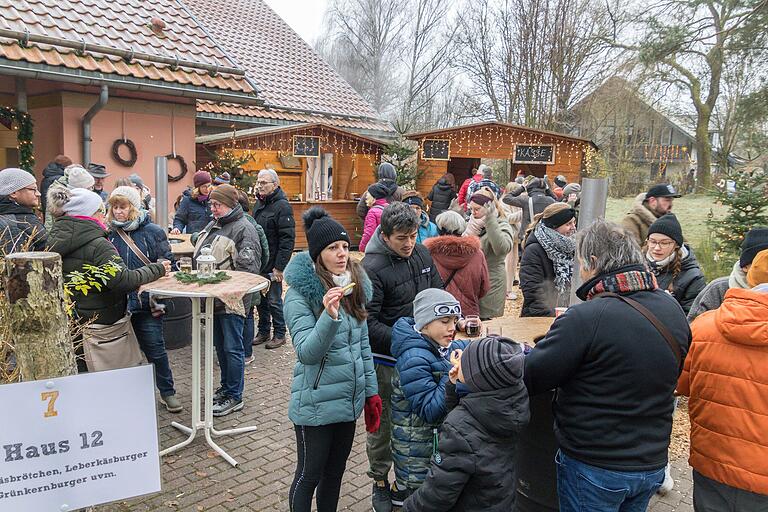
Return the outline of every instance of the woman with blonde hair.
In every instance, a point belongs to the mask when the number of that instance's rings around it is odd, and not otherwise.
[[[108,237],[129,269],[136,270],[162,260],[173,261],[173,256],[165,231],[159,226],[151,222],[147,213],[144,209],[138,192],[133,185],[124,185],[114,189],[108,200],[107,223],[110,230]],[[131,291],[128,296],[128,309],[131,313],[131,322],[141,348],[149,362],[154,364],[156,385],[163,403],[170,412],[180,412],[182,407],[175,391],[172,373],[163,336],[163,326],[164,304],[158,303],[151,299],[146,291],[139,296],[136,291]]]
[[[520,285],[524,299],[521,317],[544,316],[555,317],[555,307],[567,307],[569,300],[575,250],[575,244],[572,236],[576,230],[575,211],[566,203],[555,203],[546,207],[542,213],[536,215],[528,230],[520,267]]]
[[[505,210],[493,191],[487,187],[483,188],[471,196],[468,202],[468,208],[471,214],[463,236],[477,236],[480,240],[482,250],[485,255],[488,268],[490,286],[487,294],[479,300],[481,319],[488,319],[503,316],[507,289],[507,278],[505,266],[505,258],[512,250],[515,243],[515,234],[507,219]]]

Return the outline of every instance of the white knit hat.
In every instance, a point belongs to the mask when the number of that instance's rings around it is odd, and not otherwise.
[[[94,185],[95,180],[87,170],[80,165],[76,164],[68,166],[65,170],[65,174],[67,177],[68,188],[73,189],[78,188],[89,189]]]
[[[31,173],[19,168],[7,168],[0,171],[0,196],[8,196],[26,187],[36,184],[35,178]]]
[[[86,189],[77,188],[70,191],[70,200],[64,204],[62,209],[65,214],[71,216],[91,216],[103,209],[104,206],[101,198],[98,194]]]
[[[136,210],[142,210],[142,204],[141,199],[138,192],[136,188],[131,186],[121,186],[114,189],[110,195],[110,199],[117,197],[122,197],[126,199],[134,206]]]

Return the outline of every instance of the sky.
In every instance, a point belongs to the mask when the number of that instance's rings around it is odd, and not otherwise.
[[[329,0],[264,0],[282,18],[307,42],[311,45],[319,34],[321,29],[322,20]]]

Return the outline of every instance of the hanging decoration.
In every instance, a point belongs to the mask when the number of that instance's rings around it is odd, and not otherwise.
[[[122,114],[122,131],[121,138],[114,141],[112,147],[112,156],[115,161],[126,167],[133,167],[137,160],[137,152],[136,147],[133,141],[126,138],[125,132],[125,112],[123,109]],[[126,147],[129,153],[129,157],[126,159],[121,156],[119,151],[122,146]]]
[[[29,113],[21,111],[11,107],[0,106],[0,123],[12,130],[14,126],[17,132],[17,147],[19,154],[19,166],[32,174],[34,171],[35,160],[33,152],[33,122]]]
[[[171,117],[171,124],[172,152],[165,157],[169,160],[174,160],[178,162],[180,170],[179,174],[175,175],[168,174],[168,182],[177,182],[184,178],[188,172],[187,164],[182,156],[176,153],[175,136],[175,112],[172,106]]]

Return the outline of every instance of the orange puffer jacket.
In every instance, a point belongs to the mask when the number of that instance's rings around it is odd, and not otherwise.
[[[690,396],[691,444],[689,461],[692,467],[706,477],[737,488],[761,494],[768,495],[768,380],[768,294],[746,289],[729,289],[720,308],[701,315],[692,324],[692,341],[678,385],[678,393]]]

